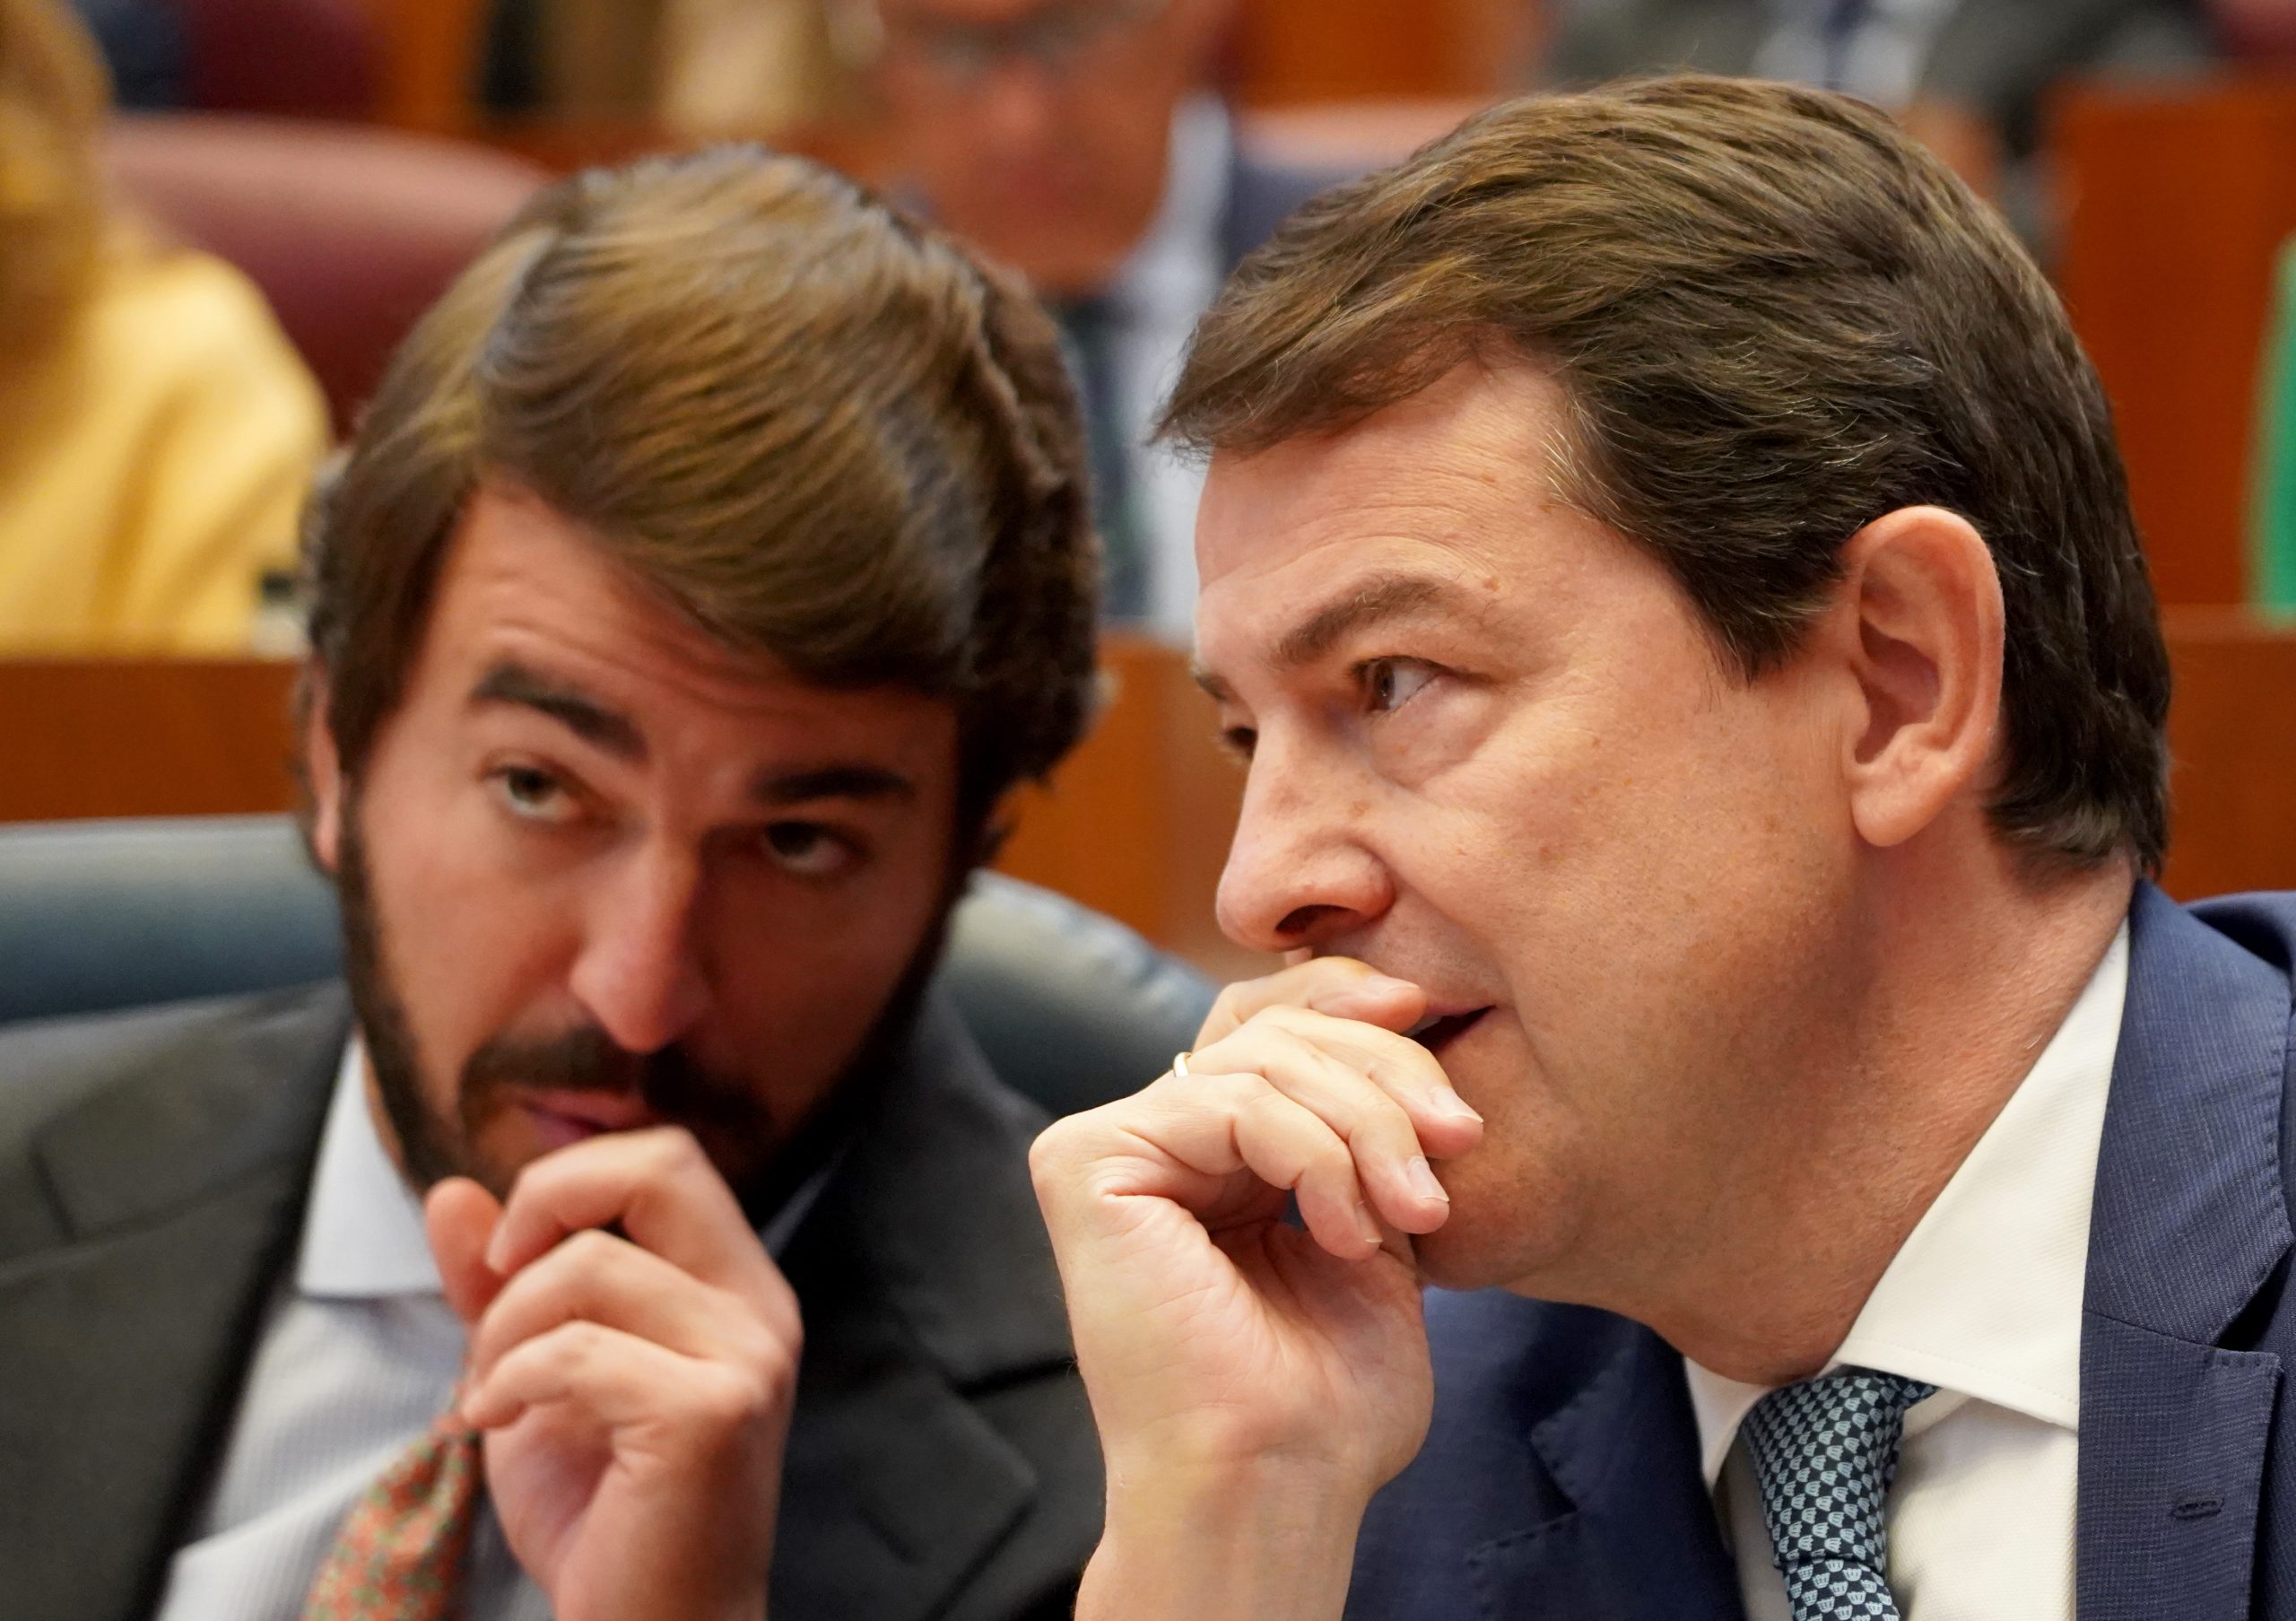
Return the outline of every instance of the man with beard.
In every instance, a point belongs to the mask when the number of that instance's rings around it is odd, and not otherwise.
[[[988,1617],[1063,1614],[1098,1521],[1097,1460],[1023,1169],[1033,1111],[996,1083],[924,987],[953,899],[992,843],[1000,797],[1072,744],[1089,703],[1093,559],[1073,403],[1050,323],[1008,283],[847,184],[798,161],[725,149],[568,180],[517,219],[410,337],[308,524],[313,646],[303,710],[309,842],[342,897],[349,987],[32,1031],[0,1045],[0,1588],[12,1617]]]

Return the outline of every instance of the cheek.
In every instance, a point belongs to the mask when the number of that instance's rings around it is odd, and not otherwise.
[[[508,833],[481,792],[435,780],[419,783],[403,778],[378,780],[376,797],[362,815],[371,888],[383,928],[387,967],[416,1041],[431,1092],[449,1091],[466,1057],[489,1038],[507,1030],[552,1028],[553,988],[563,988],[570,937],[560,896],[546,876],[522,869],[507,843]]]
[[[842,1074],[917,952],[940,898],[937,879],[911,875],[860,900],[826,896],[736,913],[718,929],[717,999],[726,1014],[726,1030],[735,1050],[722,1056],[724,1068],[752,1077],[773,1112],[787,1120],[804,1111]]]

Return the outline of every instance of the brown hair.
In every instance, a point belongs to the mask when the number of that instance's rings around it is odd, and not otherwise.
[[[1074,400],[1050,320],[1011,283],[853,185],[809,162],[750,147],[723,147],[574,176],[535,198],[422,319],[396,357],[337,473],[323,482],[305,528],[314,654],[326,676],[326,718],[345,771],[353,777],[402,692],[451,528],[483,476],[515,482],[594,533],[618,560],[717,640],[828,685],[901,684],[952,702],[960,717],[960,839],[974,847],[998,796],[1020,778],[1044,774],[1080,734],[1092,687],[1095,562]]]
[[[1325,194],[1242,265],[1198,331],[1163,427],[1193,447],[1247,453],[1298,435],[1338,430],[1425,387],[1464,360],[1527,362],[1550,370],[1569,400],[1568,442],[1553,448],[1561,497],[1653,553],[1684,587],[1725,658],[1749,679],[1788,658],[1838,571],[1839,548],[1862,526],[1898,507],[1936,503],[1966,516],[1993,549],[2006,606],[2003,764],[1989,809],[1996,831],[2026,850],[2089,864],[2125,850],[2155,868],[2166,845],[2166,655],[2103,392],[2048,286],[1997,217],[1878,112],[1844,98],[1785,85],[1685,75],[1508,103],[1477,117],[1397,167]]]
[[[110,98],[109,82],[97,50],[76,17],[65,6],[45,0],[0,0],[0,353],[50,341],[84,299],[97,272],[106,224],[97,144]]]

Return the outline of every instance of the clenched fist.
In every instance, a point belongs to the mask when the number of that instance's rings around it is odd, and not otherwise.
[[[462,1412],[485,1434],[486,1483],[511,1549],[566,1621],[762,1621],[781,1471],[802,1339],[796,1300],[717,1171],[683,1129],[604,1134],[546,1155],[523,1171],[504,1204],[467,1179],[441,1181],[426,1201],[426,1223],[449,1301],[471,1329]]]
[[[1058,1121],[1038,1139],[1031,1162],[1065,1289],[1077,1355],[1099,1425],[1109,1472],[1109,1523],[1078,1609],[1086,1621],[1326,1618],[1338,1615],[1360,1516],[1371,1494],[1417,1451],[1429,1421],[1432,1388],[1409,1236],[1439,1228],[1449,1209],[1432,1162],[1466,1151],[1483,1129],[1428,1050],[1405,1036],[1427,1010],[1420,990],[1343,958],[1309,962],[1222,994],[1185,1067],[1129,1099]],[[1294,1197],[1305,1230],[1283,1220]]]

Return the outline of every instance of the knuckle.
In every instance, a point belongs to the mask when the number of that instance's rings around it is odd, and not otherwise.
[[[737,1362],[777,1387],[793,1375],[801,1350],[787,1342],[773,1328],[752,1313],[744,1313],[744,1327],[734,1337],[734,1354]]]
[[[1208,1013],[1199,1027],[1198,1040],[1201,1044],[1219,1033],[1232,1029],[1244,1016],[1241,1011],[1259,992],[1263,980],[1231,982],[1218,992]]]
[[[622,1261],[628,1248],[627,1242],[599,1228],[583,1228],[561,1241],[559,1248],[567,1267],[578,1277],[587,1278],[615,1267]]]
[[[749,1368],[720,1364],[712,1365],[691,1380],[689,1391],[694,1420],[706,1430],[720,1433],[747,1428],[768,1421],[776,1409],[779,1381],[763,1368]]]
[[[609,1334],[601,1325],[584,1320],[577,1320],[562,1325],[549,1336],[549,1355],[557,1362],[568,1378],[578,1380],[598,1366],[607,1355]]]
[[[1089,1129],[1081,1123],[1080,1117],[1071,1116],[1057,1120],[1039,1132],[1030,1146],[1029,1162],[1032,1180],[1040,1190],[1048,1183],[1065,1181],[1070,1169],[1090,1157],[1081,1140]]]
[[[1286,1101],[1264,1076],[1250,1072],[1231,1072],[1192,1078],[1197,1083],[1194,1094],[1187,1101],[1189,1107],[1209,1105],[1238,1116],[1248,1111],[1282,1105]]]
[[[685,1127],[674,1125],[658,1127],[644,1134],[639,1169],[641,1178],[648,1182],[671,1181],[690,1173],[703,1156],[698,1141]]]

